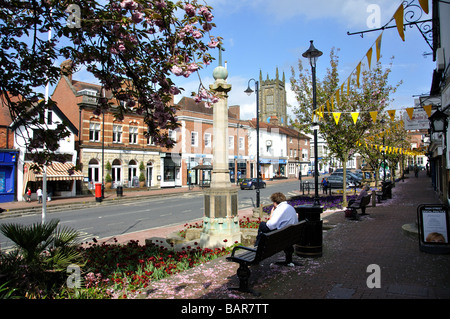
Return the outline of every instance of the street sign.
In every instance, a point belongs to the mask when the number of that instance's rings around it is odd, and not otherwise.
[[[417,213],[419,240],[419,247],[421,251],[436,254],[445,254],[450,253],[449,237],[449,211],[448,206],[436,204],[423,204],[418,206]]]

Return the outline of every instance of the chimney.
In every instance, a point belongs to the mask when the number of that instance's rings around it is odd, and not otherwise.
[[[67,76],[67,77],[69,80],[70,84],[72,84],[72,80],[73,66],[72,60],[69,59],[62,62],[60,66],[61,72],[61,74]]]

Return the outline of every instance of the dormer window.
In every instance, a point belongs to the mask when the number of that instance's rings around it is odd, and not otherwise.
[[[83,95],[97,96],[98,92],[97,90],[89,89],[83,89],[79,91],[76,93]]]

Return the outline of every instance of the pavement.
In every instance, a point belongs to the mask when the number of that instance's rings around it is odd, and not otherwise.
[[[416,233],[417,207],[421,204],[441,204],[431,185],[431,179],[422,171],[417,179],[410,173],[405,180],[397,182],[392,190],[392,199],[388,199],[367,208],[368,215],[362,217],[357,221],[346,218],[343,211],[327,212],[322,215],[324,224],[322,257],[306,258],[295,256],[293,261],[301,265],[290,267],[279,266],[274,263],[283,259],[283,253],[277,254],[270,258],[251,268],[250,286],[262,294],[258,297],[248,294],[230,290],[229,287],[237,287],[239,282],[236,273],[239,264],[228,262],[224,257],[153,283],[140,294],[137,298],[154,299],[180,299],[196,300],[217,299],[234,300],[243,299],[258,303],[262,300],[317,299],[450,299],[450,254],[432,254],[421,251]],[[147,238],[156,237],[163,238],[181,227],[174,226],[153,229],[115,237],[121,244],[130,240],[139,240],[142,244]],[[179,188],[168,190],[153,190],[133,195],[128,194],[123,197],[144,196],[158,196],[169,191],[173,196],[178,192],[201,191],[201,189],[190,190]],[[31,203],[7,203],[0,206],[8,210],[0,215],[16,214],[24,211],[23,205],[36,205]],[[73,205],[83,203],[83,198],[55,200],[49,203],[49,207],[53,205]],[[99,204],[118,203],[112,194]],[[242,216],[250,213],[251,209],[238,212]],[[86,202],[94,202],[94,198],[85,198]]]

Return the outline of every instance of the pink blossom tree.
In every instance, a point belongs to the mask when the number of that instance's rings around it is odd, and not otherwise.
[[[179,76],[188,77],[214,60],[208,51],[220,46],[221,38],[209,34],[214,26],[211,7],[199,3],[195,0],[182,0],[174,2],[167,0],[108,0],[104,1],[86,0],[61,1],[57,0],[11,0],[3,2],[0,15],[0,96],[9,109],[12,117],[26,126],[37,127],[39,144],[32,139],[27,148],[31,152],[44,142],[47,148],[44,152],[33,152],[37,164],[55,160],[54,152],[59,140],[68,134],[66,126],[61,124],[55,131],[50,131],[36,119],[38,114],[55,102],[42,102],[45,94],[39,93],[48,84],[56,84],[61,74],[76,72],[82,65],[98,79],[104,89],[112,92],[117,104],[115,116],[121,119],[128,111],[142,114],[149,129],[148,133],[158,145],[171,147],[173,142],[167,135],[167,129],[174,129],[179,126],[175,115],[176,109],[171,103],[173,96],[181,93],[182,89],[176,86],[172,78]],[[97,114],[109,108],[113,102],[99,96]],[[62,70],[53,63],[59,58],[71,59],[72,66]],[[212,100],[210,93],[201,91],[196,100]],[[51,29],[51,37],[46,36]]]

